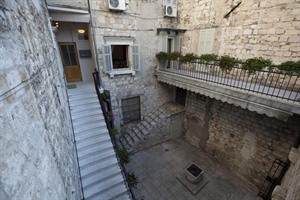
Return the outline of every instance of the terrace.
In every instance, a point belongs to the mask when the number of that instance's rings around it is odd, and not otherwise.
[[[298,73],[289,72],[277,70],[270,70],[267,68],[255,71],[251,71],[243,68],[241,63],[236,64],[229,69],[220,66],[220,62],[209,62],[197,59],[188,61],[183,61],[178,58],[174,60],[160,60],[156,73],[158,80],[162,82],[207,96],[247,109],[258,112],[260,114],[265,114],[270,117],[275,117],[279,119],[285,120],[290,116],[294,114],[300,114],[300,79]]]

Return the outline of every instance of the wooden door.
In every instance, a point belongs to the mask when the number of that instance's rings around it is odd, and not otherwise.
[[[75,43],[69,42],[71,43],[59,43],[60,52],[64,69],[65,77],[66,75],[67,82],[77,82],[82,80],[78,57],[77,51]]]

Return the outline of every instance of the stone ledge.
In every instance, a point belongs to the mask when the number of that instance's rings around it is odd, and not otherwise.
[[[300,114],[300,105],[283,100],[269,97],[267,96],[254,93],[250,93],[246,91],[238,89],[215,84],[176,74],[159,70],[157,70],[156,73],[158,81],[181,88],[213,98],[245,109],[256,112],[260,114],[265,114],[270,117],[274,117],[280,120],[287,121],[289,117],[295,114]]]

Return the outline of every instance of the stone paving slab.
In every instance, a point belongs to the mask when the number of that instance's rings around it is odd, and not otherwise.
[[[138,152],[130,156],[131,162],[125,166],[129,171],[134,172],[139,182],[136,188],[132,189],[135,195],[137,200],[188,200],[250,200],[257,199],[257,191],[242,181],[235,175],[215,160],[210,157],[203,151],[190,145],[181,136],[180,138],[172,139],[143,151]],[[194,163],[202,169],[204,170],[206,176],[209,177],[209,182],[195,195],[190,192],[184,185],[177,180],[176,176],[183,175],[185,167],[191,163]]]

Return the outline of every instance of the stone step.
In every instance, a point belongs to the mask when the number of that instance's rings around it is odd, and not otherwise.
[[[73,120],[73,125],[74,127],[78,127],[78,126],[93,122],[102,121],[104,120],[104,116],[102,114],[98,114],[96,115],[91,115],[83,118],[79,118],[75,120]]]
[[[80,142],[82,140],[86,140],[92,137],[99,136],[107,135],[109,136],[108,130],[105,128],[101,128],[103,129],[95,128],[97,129],[92,129],[87,131],[76,134],[75,133],[75,138],[77,142]]]
[[[97,129],[101,130],[102,129],[107,129],[106,124],[104,120],[101,121],[100,121],[97,123],[93,122],[93,123],[83,125],[76,127],[74,127],[74,131],[75,135],[82,133],[80,132],[85,132],[90,130]]]
[[[90,109],[92,110],[87,109],[87,110],[76,113],[71,113],[72,117],[72,119],[73,121],[78,120],[80,120],[86,117],[88,117],[94,115],[98,115],[103,116],[102,111],[101,109]]]
[[[77,92],[70,90],[68,92],[69,100],[70,102],[83,99],[88,98],[93,96],[97,97],[96,91],[94,90],[88,90],[81,92],[83,91],[75,91]]]
[[[93,104],[89,104],[73,107],[71,107],[70,110],[72,114],[72,115],[78,113],[83,112],[81,111],[92,110],[94,109],[95,110],[99,109],[97,110],[101,110],[100,104],[98,103],[91,103]]]
[[[94,96],[91,96],[91,97],[75,101],[71,102],[70,105],[71,108],[78,106],[86,105],[89,104],[98,103],[100,106],[98,98]]]
[[[95,153],[108,148],[112,146],[111,140],[109,139],[104,141],[103,141],[100,143],[96,143],[92,145],[88,146],[84,148],[79,149],[78,152],[78,158],[80,159],[84,159],[85,157],[93,155]]]
[[[118,161],[116,156],[115,154],[113,155],[109,155],[106,157],[102,159],[96,161],[80,168],[81,172],[81,176],[84,177],[88,176],[92,174],[109,166],[113,165],[118,164]]]
[[[98,183],[84,190],[85,198],[87,200],[92,200],[111,199],[115,196],[119,196],[118,195],[127,191],[127,186],[126,188],[123,178],[124,177],[120,174],[117,175],[106,180]]]
[[[77,149],[79,150],[83,148],[85,148],[91,145],[93,145],[97,143],[101,143],[102,141],[110,139],[110,136],[107,134],[102,134],[100,135],[95,135],[95,136],[83,139],[76,142]]]
[[[112,146],[105,149],[100,150],[102,151],[94,152],[94,153],[89,155],[89,156],[81,158],[79,158],[79,166],[82,167],[83,167],[92,163],[98,161],[107,157],[111,155],[115,155],[115,152]]]
[[[84,188],[88,187],[93,184],[102,180],[104,180],[108,178],[117,174],[121,173],[120,167],[119,167],[118,163],[114,163],[116,164],[106,166],[105,168],[98,170],[86,176],[82,177],[82,184]]]

